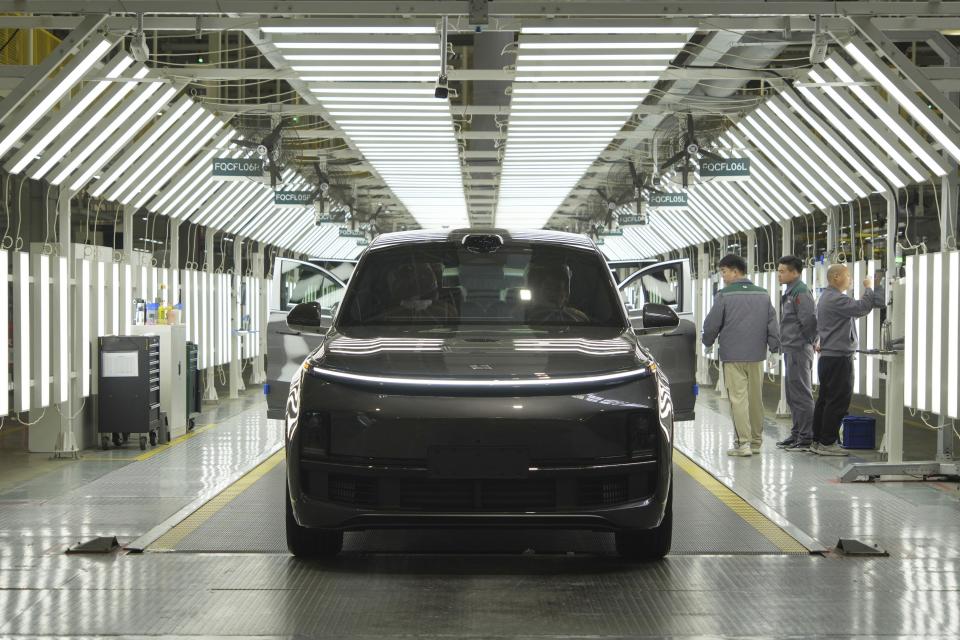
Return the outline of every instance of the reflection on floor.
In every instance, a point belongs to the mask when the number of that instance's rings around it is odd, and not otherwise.
[[[281,436],[279,427],[266,423],[261,402],[192,439],[148,459],[125,464],[103,459],[71,464],[0,492],[0,638],[19,635],[150,636],[225,636],[365,638],[416,634],[434,638],[517,637],[813,637],[822,636],[960,638],[960,505],[951,486],[911,483],[840,485],[835,480],[843,461],[777,451],[772,443],[785,427],[771,419],[762,456],[734,461],[722,455],[732,438],[725,401],[702,395],[696,422],[677,424],[677,446],[751,500],[757,500],[829,545],[841,534],[874,539],[892,552],[891,558],[857,559],[836,556],[730,555],[676,555],[654,565],[626,565],[606,555],[350,553],[327,563],[300,563],[283,554],[161,553],[117,554],[102,558],[64,556],[63,548],[78,537],[97,534],[140,535],[207,490],[215,489],[274,450]]]

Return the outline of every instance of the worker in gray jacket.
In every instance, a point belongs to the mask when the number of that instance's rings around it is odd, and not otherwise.
[[[812,385],[812,369],[814,357],[814,347],[817,337],[816,307],[812,293],[802,279],[803,262],[795,256],[782,256],[778,262],[778,280],[785,288],[781,300],[780,336],[785,368],[784,385],[786,400],[792,414],[792,430],[788,437],[777,443],[778,447],[790,451],[807,451],[812,442],[814,403]]]
[[[849,270],[845,264],[835,264],[830,267],[827,274],[828,286],[822,293],[817,305],[818,337],[818,348],[820,355],[818,363],[819,391],[814,413],[813,423],[814,441],[809,450],[819,455],[832,456],[844,456],[849,455],[837,444],[840,425],[848,410],[853,391],[853,357],[858,345],[856,320],[867,315],[876,306],[878,299],[872,288],[872,278],[863,280],[864,294],[859,301],[846,295],[852,280]]]
[[[719,271],[726,286],[716,294],[713,306],[704,321],[702,332],[702,343],[709,348],[719,339],[719,355],[723,368],[724,381],[731,405],[735,430],[735,446],[726,453],[732,456],[748,457],[761,451],[764,409],[762,394],[763,364],[767,357],[767,349],[776,354],[780,349],[778,321],[767,290],[755,285],[745,275],[747,268],[745,261],[737,255],[727,255],[719,261]]]

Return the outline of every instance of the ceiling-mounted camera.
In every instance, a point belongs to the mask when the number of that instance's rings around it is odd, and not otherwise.
[[[438,99],[447,99],[449,96],[449,92],[448,79],[447,75],[439,75],[435,88],[434,96]]]

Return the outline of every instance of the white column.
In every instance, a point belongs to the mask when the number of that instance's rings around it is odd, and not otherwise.
[[[904,353],[898,350],[887,362],[887,373],[885,389],[885,437],[888,454],[888,463],[903,463],[903,422],[904,400]],[[886,195],[887,205],[886,274],[885,291],[888,307],[887,312],[888,318],[892,318],[893,308],[890,304],[892,287],[897,275],[896,253],[897,221],[897,203],[895,194],[889,191]]]
[[[958,230],[955,226],[958,207],[958,187],[957,164],[949,161],[950,172],[942,178],[941,188],[940,233],[944,269],[948,269],[946,239],[952,236],[955,241]],[[952,461],[956,450],[954,432],[945,416],[948,402],[948,384],[941,384],[941,393],[940,410],[938,418],[937,445],[936,460],[941,461]],[[949,300],[953,294],[951,290],[956,285],[945,276],[941,278],[942,290],[934,294],[940,295],[942,300]],[[941,345],[949,344],[949,324],[944,313],[944,319],[941,323],[942,330]],[[940,379],[946,381],[948,377],[949,358],[941,358]],[[944,305],[943,311],[948,307]]]
[[[759,270],[756,259],[756,231],[752,229],[746,232],[747,242],[747,251],[746,258],[748,271],[747,272],[748,276],[754,272]]]
[[[230,387],[230,398],[238,398],[240,390],[244,389],[242,378],[242,337],[238,332],[241,327],[239,308],[242,298],[243,277],[242,264],[242,238],[234,235],[233,246],[233,274],[230,300],[232,313],[228,314],[232,319],[229,336],[230,352],[229,379]]]
[[[80,290],[79,282],[73,289],[70,284],[76,280],[71,239],[72,214],[71,205],[72,192],[64,190],[59,194],[58,215],[59,258],[54,269],[55,292],[53,310],[55,320],[53,324],[54,364],[54,380],[53,401],[59,404],[59,432],[54,450],[55,457],[78,457],[80,436],[82,438],[82,421],[73,416],[80,404],[74,400],[80,396],[78,385],[73,383],[73,364],[79,362],[77,348],[88,348],[89,345],[80,344],[80,322],[88,322],[89,318],[78,318],[76,311],[78,307],[75,296],[89,295],[89,291]],[[61,389],[65,391],[66,397],[64,401]],[[79,370],[76,379],[79,383]],[[65,321],[67,326],[61,325]]]
[[[206,380],[206,388],[204,396],[204,401],[218,401],[218,396],[216,386],[215,357],[211,347],[211,352],[207,358],[208,367],[205,372]],[[213,229],[207,228],[205,231],[205,269],[212,282],[215,267],[214,260],[214,239],[215,233]],[[211,346],[216,343],[215,336],[216,325],[214,323],[214,334],[208,342]],[[216,319],[217,315],[215,312],[216,304],[214,303],[210,309],[210,314]],[[209,322],[209,318],[201,318],[201,322]],[[214,285],[211,281],[210,288],[213,289]]]
[[[697,329],[701,332],[706,315],[705,301],[709,291],[709,280],[708,275],[710,267],[709,262],[709,255],[704,244],[697,246],[697,261],[698,287],[695,295],[697,296],[695,321]],[[698,335],[697,382],[699,386],[706,387],[711,384],[710,369],[710,361],[705,354],[705,350],[700,341]]]
[[[257,354],[254,360],[254,371],[251,382],[262,384],[266,382],[265,359],[267,348],[267,324],[269,320],[269,300],[268,281],[264,279],[265,257],[265,248],[262,244],[258,244],[258,250],[254,255],[254,276],[260,284],[259,299],[257,307],[258,315],[256,325],[258,332],[255,336],[258,345]]]
[[[781,249],[782,255],[792,255],[793,239],[793,230],[791,221],[785,221],[780,224],[782,232],[782,244]],[[791,413],[786,401],[785,384],[785,375],[781,375],[780,396],[776,413],[778,417],[790,417]],[[779,305],[777,305],[778,318],[779,318],[781,310]]]

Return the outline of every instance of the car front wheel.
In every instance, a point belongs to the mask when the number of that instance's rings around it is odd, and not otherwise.
[[[341,551],[343,542],[343,531],[305,528],[298,524],[294,516],[288,488],[286,488],[286,537],[288,550],[294,556],[300,558],[314,558],[333,557]]]
[[[664,516],[659,526],[645,530],[622,530],[615,533],[617,551],[623,559],[630,561],[651,561],[660,560],[668,554],[671,548],[672,538],[672,515],[673,489],[671,485]]]

